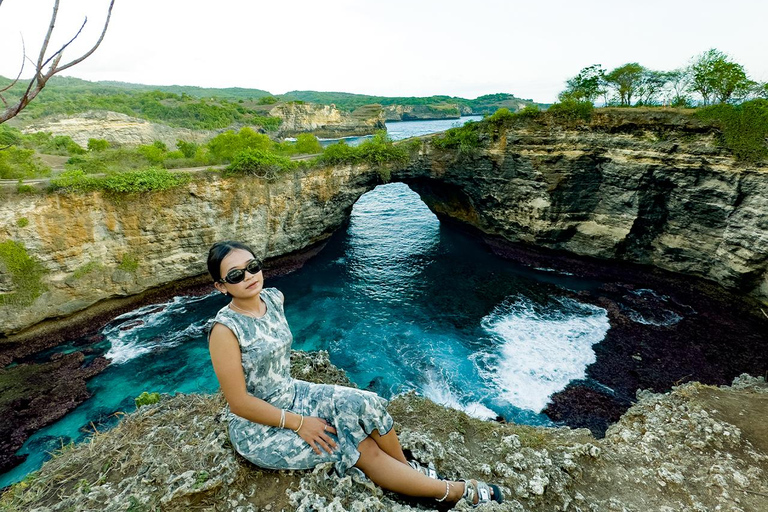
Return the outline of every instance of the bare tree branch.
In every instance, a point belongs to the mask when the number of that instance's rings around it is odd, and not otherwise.
[[[2,94],[17,83],[23,70],[24,62],[17,78],[8,86],[0,90],[0,99],[6,107],[4,111],[0,113],[0,124],[15,116],[29,104],[42,90],[52,76],[81,62],[94,53],[104,39],[110,20],[115,0],[110,0],[106,18],[100,36],[94,45],[85,53],[64,65],[60,65],[63,53],[81,34],[87,22],[87,16],[75,35],[47,58],[46,57],[58,14],[60,0],[55,0],[48,29],[36,62],[34,76],[28,83],[25,91],[15,104],[9,106]],[[32,60],[27,58],[25,48],[23,60]]]
[[[0,99],[6,108],[8,107],[8,103],[3,96],[2,93],[8,90],[16,84],[20,78],[24,68],[26,61],[26,54],[25,43],[22,35],[22,63],[19,72],[15,78],[10,84],[0,90]],[[0,4],[3,2],[0,0]]]

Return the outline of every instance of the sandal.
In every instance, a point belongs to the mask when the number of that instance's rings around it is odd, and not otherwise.
[[[473,484],[472,480],[459,480],[465,483],[465,489],[461,499],[465,499],[474,507],[481,505],[490,503],[492,501],[499,503],[503,503],[503,495],[499,487],[493,484],[488,484],[484,482],[475,480]],[[475,497],[477,497],[477,501],[475,504]]]
[[[432,461],[427,466],[421,465],[418,461],[414,460],[410,460],[408,463],[412,468],[416,470],[430,478],[440,480],[445,480],[437,471]]]

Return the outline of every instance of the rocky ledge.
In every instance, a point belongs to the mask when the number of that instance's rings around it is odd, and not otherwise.
[[[667,511],[692,512],[716,510],[761,511],[768,505],[768,432],[764,420],[768,412],[768,387],[765,380],[742,376],[729,387],[713,387],[691,382],[662,395],[639,391],[637,403],[598,441],[585,429],[535,427],[480,421],[412,394],[399,396],[388,404],[406,454],[424,462],[434,462],[445,476],[483,479],[498,483],[506,494],[506,503],[486,508],[501,511]],[[267,510],[400,511],[434,509],[435,501],[408,499],[381,489],[359,474],[336,478],[330,463],[304,472],[260,470],[235,454],[227,438],[222,395],[175,395],[128,415],[114,430],[96,434],[88,443],[62,450],[39,471],[6,491],[0,500],[3,510],[167,510],[209,509],[247,511]],[[310,381],[350,385],[344,374],[329,363],[327,353],[296,353],[293,358],[293,375]],[[463,503],[456,510],[469,509]]]

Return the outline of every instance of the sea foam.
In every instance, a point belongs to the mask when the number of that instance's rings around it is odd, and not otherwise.
[[[480,373],[487,380],[499,388],[499,397],[519,408],[539,412],[546,406],[552,394],[563,389],[571,380],[584,378],[586,367],[597,359],[591,346],[601,341],[611,326],[605,309],[566,298],[554,299],[544,306],[528,298],[518,295],[507,299],[482,320],[482,327],[497,343],[495,347],[477,352],[473,357]]]

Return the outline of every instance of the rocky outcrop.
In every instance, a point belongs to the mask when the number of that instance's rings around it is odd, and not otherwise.
[[[368,135],[385,129],[384,120],[384,113],[379,105],[368,105],[360,107],[350,113],[342,111],[334,105],[322,105],[299,102],[279,103],[269,111],[269,115],[280,118],[279,136],[288,137],[308,132],[320,137],[331,138]]]
[[[480,148],[442,150],[424,142],[420,156],[405,171],[393,173],[392,179],[406,181],[436,214],[474,226],[485,233],[498,236],[511,243],[544,248],[599,259],[648,265],[677,273],[705,278],[768,303],[768,165],[739,163],[717,143],[717,131],[688,114],[657,110],[599,109],[590,123],[569,124],[540,122],[521,123],[492,137],[483,133]]]
[[[443,104],[439,105],[388,105],[384,107],[384,111],[387,121],[405,121],[424,120],[447,119],[458,119],[463,115],[467,115],[471,114],[471,109],[464,108],[460,108],[458,104]]]
[[[472,109],[465,107],[460,107],[458,104],[452,103],[437,105],[388,105],[384,107],[384,111],[387,121],[424,121],[432,119],[458,119],[464,115],[471,115]]]
[[[0,311],[0,335],[9,335],[48,318],[66,317],[105,299],[135,295],[161,285],[206,273],[205,260],[208,247],[215,241],[223,239],[247,240],[265,260],[292,253],[325,240],[347,219],[356,200],[379,182],[378,174],[366,165],[346,165],[330,168],[302,169],[270,181],[254,177],[224,178],[213,176],[204,180],[196,180],[180,188],[152,194],[115,197],[104,193],[19,195],[9,197],[0,207],[0,243],[10,240],[21,246],[43,268],[42,293],[30,303],[8,301]],[[0,273],[11,274],[11,270],[0,259]],[[20,228],[18,218],[26,218],[28,223]],[[13,288],[6,297],[20,291]]]
[[[433,462],[447,478],[475,478],[498,483],[505,494],[505,504],[490,507],[494,510],[531,511],[673,510],[683,512],[733,508],[748,512],[764,510],[768,478],[768,435],[762,423],[768,411],[768,387],[763,380],[743,376],[730,387],[719,388],[689,383],[663,395],[639,392],[639,400],[601,440],[593,439],[587,431],[483,422],[410,393],[390,401],[389,410],[406,454],[424,463]],[[223,396],[177,395],[146,406],[124,418],[114,430],[95,434],[89,442],[65,451],[48,461],[32,480],[12,487],[2,498],[4,510],[21,511],[160,509],[168,511],[213,508],[220,510],[392,510],[399,511],[436,509],[434,500],[414,500],[381,489],[359,472],[337,478],[330,462],[311,471],[265,471],[236,456],[227,438]],[[293,375],[309,381],[350,385],[343,374],[329,364],[327,354],[293,353]],[[469,510],[464,502],[456,510]]]
[[[49,132],[56,136],[63,135],[71,137],[75,142],[85,148],[90,138],[104,139],[117,146],[151,144],[157,140],[161,141],[171,148],[175,148],[176,143],[179,139],[191,142],[202,143],[215,136],[219,132],[206,130],[195,130],[173,127],[133,117],[120,113],[105,111],[89,111],[75,116],[67,117],[58,116],[38,121],[25,127],[22,131],[26,133]]]
[[[15,454],[29,436],[35,431],[61,418],[91,396],[85,385],[86,380],[102,371],[109,364],[106,359],[99,357],[87,363],[81,352],[60,355],[51,361],[41,364],[21,364],[0,370],[0,415],[3,419],[0,429],[0,473],[6,472],[26,458]]]

